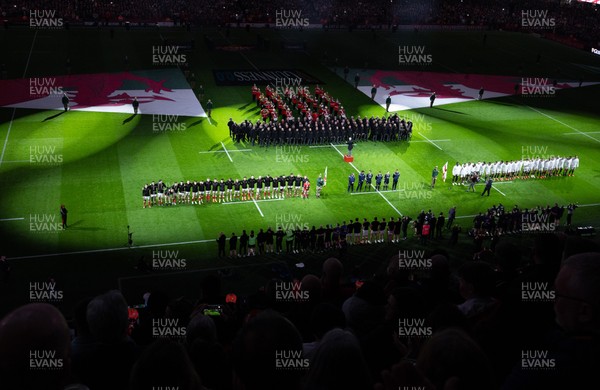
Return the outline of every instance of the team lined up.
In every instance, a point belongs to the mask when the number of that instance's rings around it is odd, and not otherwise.
[[[234,142],[248,142],[254,146],[257,142],[260,146],[279,145],[303,145],[324,144],[345,142],[350,138],[357,141],[406,141],[411,139],[413,124],[410,120],[406,120],[395,114],[388,117],[373,117],[369,118],[357,116],[349,119],[343,118],[320,118],[316,120],[305,118],[292,118],[286,121],[276,122],[272,121],[268,123],[258,120],[254,123],[247,120],[237,124],[231,118],[228,123],[230,136]]]
[[[291,174],[287,176],[282,175],[274,177],[269,175],[239,179],[212,179],[208,178],[204,181],[185,181],[175,182],[170,186],[161,180],[144,185],[142,189],[143,207],[160,206],[182,204],[193,204],[230,202],[236,200],[275,199],[289,197],[298,197],[309,198],[310,182],[306,176]],[[317,187],[322,187],[323,180],[321,174],[317,180]],[[319,196],[319,190],[316,195]]]
[[[511,180],[517,178],[525,179],[533,177],[544,178],[554,176],[573,176],[575,171],[579,166],[579,160],[578,156],[563,157],[558,156],[547,159],[540,158],[509,161],[466,163],[460,164],[458,161],[452,169],[452,181],[453,185],[463,184],[470,180],[473,175],[489,177],[498,180]]]
[[[370,191],[373,186],[373,177],[375,180],[375,185],[374,187],[376,191],[385,191],[389,189],[390,179],[392,177],[392,190],[396,190],[400,176],[400,172],[397,168],[393,174],[388,171],[383,175],[380,170],[375,176],[370,169],[367,174],[363,169],[358,176],[358,183],[356,189],[357,192],[366,191]],[[351,173],[348,178],[348,185],[347,192],[354,192],[355,190],[354,186],[357,178],[354,173]]]

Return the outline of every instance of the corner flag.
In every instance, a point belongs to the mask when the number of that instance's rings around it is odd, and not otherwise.
[[[326,186],[327,182],[327,167],[325,168],[324,179],[324,186]]]
[[[446,181],[448,165],[448,162],[446,162],[442,168],[442,173],[443,173],[442,177],[444,182]]]

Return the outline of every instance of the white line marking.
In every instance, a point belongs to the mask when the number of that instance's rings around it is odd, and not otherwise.
[[[330,145],[312,145],[308,147],[310,148],[327,148],[331,147],[331,143]],[[334,145],[337,146],[346,146],[346,144],[341,144],[339,145]]]
[[[504,196],[506,196],[506,194],[505,194],[494,186],[492,188],[494,189]]]
[[[16,111],[16,108],[14,108],[12,113],[10,122],[9,123],[8,130],[6,135],[5,140],[0,157],[0,166],[3,162],[6,149],[10,133],[14,119]],[[28,68],[33,49],[36,39],[38,31],[36,28],[30,50],[24,71],[22,78],[25,78]]]
[[[400,216],[403,216],[403,214],[386,198],[380,191],[376,191]],[[344,157],[343,153],[334,145],[330,144],[342,157]],[[351,162],[348,164],[353,167],[360,174],[360,170]],[[375,188],[372,183],[371,185],[374,189]]]
[[[259,212],[262,218],[263,216],[264,218],[264,215],[261,210],[256,201],[257,200],[252,199],[252,200]]]
[[[436,144],[431,140],[429,139],[421,133],[419,131],[418,134],[422,136],[424,138],[430,143],[440,150],[444,150],[441,147]],[[415,141],[410,141],[413,142]]]
[[[201,243],[216,242],[214,238],[210,240],[200,240],[194,241],[178,242],[158,244],[152,244],[136,246],[132,246],[130,247],[125,245],[122,247],[91,250],[78,251],[47,254],[25,256],[13,257],[9,259],[28,259],[35,258],[52,257],[65,255],[84,254],[107,252],[111,252],[124,250],[148,248],[164,246],[170,246],[192,244]]]
[[[23,220],[26,218],[22,218],[22,217],[20,218],[10,218],[0,219],[0,221],[12,221],[19,220]]]
[[[230,155],[227,150],[227,149],[223,143],[222,141],[221,144],[230,161],[230,162],[234,162],[233,161]]]
[[[274,199],[268,199],[244,201],[226,202],[221,203],[223,204],[240,204],[256,202],[262,202],[281,201],[285,199],[283,198],[278,198]]]
[[[375,190],[374,192],[369,191],[367,192],[354,192],[349,195],[359,195],[372,194],[379,193],[396,192],[403,191],[401,190],[389,190],[379,191]]]
[[[597,139],[563,122],[559,120],[532,107],[526,105],[526,107],[530,108],[532,110],[537,112],[542,115],[563,125],[575,131],[580,134],[585,136],[599,143],[600,143],[600,140]]]
[[[590,134],[599,134],[600,132],[600,131],[592,131],[590,132],[581,132],[565,133],[562,135],[573,135]]]
[[[203,151],[197,152],[202,154],[205,153],[226,153],[226,151],[224,150],[217,150],[213,151]],[[237,149],[233,150],[227,150],[227,152],[245,152],[252,151],[252,149]]]
[[[416,143],[423,142],[421,143],[432,142],[449,142],[452,140],[448,139],[441,139],[437,140],[412,140],[408,141],[409,143],[413,142],[411,143],[418,142]]]

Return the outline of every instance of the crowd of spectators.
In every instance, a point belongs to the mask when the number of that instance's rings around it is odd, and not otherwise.
[[[255,292],[224,291],[219,274],[207,274],[199,282],[198,296],[177,296],[154,286],[143,296],[126,300],[120,291],[115,290],[80,300],[69,321],[50,303],[31,303],[18,308],[0,319],[0,384],[6,389],[181,389],[340,389],[348,390],[418,388],[493,389],[596,388],[599,384],[596,372],[599,362],[600,249],[597,243],[576,237],[541,235],[535,238],[529,259],[513,243],[501,241],[490,255],[461,262],[456,268],[447,253],[440,251],[427,253],[428,267],[416,269],[406,268],[407,258],[416,251],[406,251],[383,261],[379,270],[367,276],[348,269],[336,258],[327,258],[318,273],[294,276],[292,272],[256,286]],[[552,299],[531,299],[536,293],[551,293]],[[50,366],[39,363],[61,362]]]
[[[43,9],[54,10],[69,23],[143,23],[172,22],[178,25],[243,25],[255,23],[277,26],[284,12],[301,12],[291,14],[294,18],[314,24],[332,27],[390,27],[400,25],[451,25],[474,26],[515,30],[526,30],[530,28],[522,23],[522,11],[531,10],[548,11],[548,18],[555,18],[551,29],[543,28],[544,32],[589,43],[597,44],[600,38],[595,5],[578,1],[529,0],[525,1],[501,0],[491,2],[483,0],[465,0],[461,1],[439,0],[416,1],[410,0],[387,0],[361,1],[330,0],[324,1],[277,0],[266,2],[257,0],[247,1],[218,0],[200,3],[181,0],[155,1],[139,3],[122,0],[107,1],[49,0],[32,0],[18,3],[2,0],[0,4],[0,15],[11,23],[27,23],[30,10]]]

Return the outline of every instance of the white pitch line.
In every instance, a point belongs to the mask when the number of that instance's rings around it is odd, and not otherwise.
[[[121,247],[91,250],[79,251],[56,253],[25,256],[14,257],[8,258],[17,260],[20,259],[26,259],[39,258],[61,256],[65,255],[84,254],[110,252],[125,250],[150,248],[155,247],[170,246],[191,244],[215,242],[214,238],[209,240],[199,240],[193,241],[177,242],[158,244],[152,244],[136,246],[132,246],[130,247],[125,245]]]
[[[398,192],[402,190],[388,190],[380,191],[376,190],[373,192],[370,191],[366,192],[354,192],[349,195],[363,195],[368,194],[383,193],[394,192]]]
[[[285,199],[283,198],[277,198],[275,199],[269,199],[255,200],[254,201],[255,202],[262,202],[281,201]],[[254,200],[252,200],[248,201],[244,201],[226,202],[221,203],[223,204],[237,204],[252,203],[253,201]]]
[[[403,215],[387,198],[379,191],[376,192],[401,216],[403,216]],[[334,145],[330,144],[342,157],[344,157],[343,153]],[[353,167],[359,174],[360,170],[351,162],[348,164]],[[370,185],[374,188],[375,188],[372,184]]]
[[[562,135],[573,135],[590,134],[599,134],[600,132],[600,131],[593,131],[591,132],[581,132],[565,133]]]
[[[9,137],[16,111],[16,108],[14,108],[12,114],[11,119],[9,123],[8,129],[5,140],[0,157],[0,166],[4,161],[4,157]],[[25,78],[25,76],[27,72],[30,61],[31,56],[36,39],[38,31],[36,28],[33,39],[32,43],[24,71],[22,78]]]
[[[506,196],[506,194],[505,194],[494,186],[492,188],[494,189],[504,196]]]
[[[575,131],[580,134],[585,136],[599,143],[600,143],[600,140],[597,139],[591,136],[586,133],[579,130],[559,120],[532,107],[526,105],[526,108],[527,107],[536,112],[569,128]]]
[[[438,140],[425,140],[427,141],[421,140],[414,140],[408,141],[409,143],[414,142],[420,143],[419,142],[425,143],[426,142],[449,142],[452,140],[448,139],[440,139]]]
[[[440,150],[444,150],[441,147],[436,144],[431,140],[429,139],[421,133],[419,131],[418,134],[422,136],[424,138],[430,143]],[[415,141],[410,141],[413,142]]]
[[[330,145],[312,145],[308,147],[310,148],[327,148],[331,147],[331,143]],[[346,146],[346,144],[341,144],[339,145],[334,145],[337,146]]]
[[[0,222],[9,221],[23,220],[26,219],[22,217],[20,218],[10,218],[0,219]]]
[[[263,215],[262,211],[258,205],[259,204],[255,201],[257,200],[252,199],[252,200],[259,212],[262,218],[263,217],[264,219],[264,213]]]
[[[221,142],[221,144],[231,163],[232,162],[233,164],[233,161],[225,146],[223,142]]]
[[[197,152],[202,154],[207,153],[226,153],[226,151],[222,150],[217,150],[213,151],[203,151]],[[252,149],[237,149],[233,150],[228,150],[228,152],[245,152],[252,151]]]

